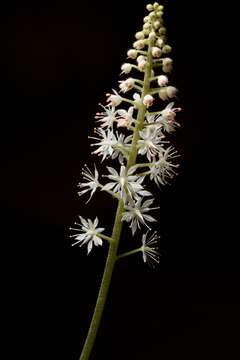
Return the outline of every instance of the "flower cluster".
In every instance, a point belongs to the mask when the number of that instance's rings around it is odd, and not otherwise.
[[[166,185],[176,174],[177,165],[175,161],[178,156],[177,151],[171,146],[166,138],[167,134],[174,132],[180,125],[175,121],[176,113],[180,111],[180,107],[175,107],[172,99],[176,98],[177,90],[175,86],[170,85],[170,75],[173,66],[173,62],[170,56],[171,46],[167,44],[166,31],[163,21],[163,6],[155,3],[147,5],[148,15],[144,18],[142,28],[136,32],[132,47],[127,52],[127,61],[121,65],[121,75],[127,77],[119,81],[119,89],[113,89],[111,93],[106,93],[106,104],[100,104],[101,110],[97,112],[95,118],[98,126],[94,131],[96,135],[88,137],[94,142],[90,145],[94,148],[92,154],[100,157],[102,161],[111,161],[113,166],[107,166],[108,173],[100,176],[96,166],[91,170],[86,166],[82,173],[83,181],[79,183],[79,196],[90,193],[87,203],[91,199],[96,190],[104,191],[122,203],[124,209],[120,215],[122,223],[126,223],[129,227],[133,236],[143,227],[150,229],[150,224],[157,222],[150,212],[159,208],[158,206],[152,206],[155,200],[151,192],[145,189],[144,182],[146,178],[150,179],[158,186]],[[115,239],[110,238],[103,234],[104,228],[97,228],[98,222],[97,218],[93,221],[80,218],[81,223],[74,230],[80,233],[73,235],[76,244],[87,244],[89,253],[94,245],[102,245],[102,239],[114,241]],[[159,260],[157,250],[152,246],[158,240],[155,232],[148,240],[145,233],[142,238],[142,250],[144,263],[149,259]],[[153,106],[160,110],[152,111]]]

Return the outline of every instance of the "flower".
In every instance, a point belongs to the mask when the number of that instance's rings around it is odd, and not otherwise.
[[[82,172],[84,181],[85,180],[87,180],[88,181],[84,183],[80,183],[77,185],[81,188],[86,188],[78,192],[79,197],[89,191],[91,191],[90,197],[86,203],[88,203],[92,197],[93,194],[97,189],[99,185],[98,178],[99,175],[97,170],[95,164],[94,165],[95,169],[93,174],[87,166],[88,165],[85,165],[85,169]]]
[[[162,70],[166,73],[168,73],[172,71],[172,64],[173,60],[170,58],[164,58],[162,62]]]
[[[140,228],[140,224],[143,224],[149,228],[145,221],[153,222],[156,221],[151,215],[147,214],[146,213],[150,210],[158,209],[160,207],[152,207],[154,208],[148,207],[153,204],[154,199],[149,199],[144,201],[142,205],[141,203],[142,199],[140,198],[133,204],[125,205],[125,209],[126,211],[124,212],[122,217],[122,221],[131,222],[130,226],[133,236],[137,229],[138,228]]]
[[[127,111],[123,109],[119,109],[118,112],[119,116],[117,118],[117,127],[125,127],[129,128],[131,125],[135,120],[132,115],[133,115],[134,107],[132,106],[130,106]]]
[[[177,174],[175,170],[180,165],[176,165],[171,162],[173,158],[179,157],[179,156],[175,150],[171,145],[170,147],[166,149],[162,149],[162,151],[157,155],[159,156],[158,160],[153,162],[148,173],[150,174],[150,179],[155,181],[158,187],[160,185],[164,185],[168,184],[168,179],[171,179]]]
[[[70,228],[70,230],[78,231],[79,233],[69,236],[75,238],[75,242],[72,246],[79,244],[80,242],[80,246],[87,244],[87,249],[88,255],[92,249],[93,243],[95,246],[102,245],[102,240],[100,236],[98,235],[106,229],[102,228],[97,228],[98,224],[98,220],[97,216],[93,222],[89,219],[86,220],[80,216],[79,217],[81,223],[76,223],[74,224],[80,227],[76,228]]]
[[[135,37],[137,40],[141,40],[145,38],[143,37],[145,37],[143,32],[141,30],[139,33],[138,31],[135,35]]]
[[[142,155],[146,155],[149,161],[151,161],[153,156],[154,157],[157,155],[161,148],[160,144],[162,144],[164,136],[159,128],[150,126],[148,126],[139,132],[141,138],[138,142],[138,153]]]
[[[113,89],[113,93],[115,94],[111,94],[107,93],[106,95],[107,97],[107,102],[110,102],[112,106],[116,106],[115,107],[119,105],[122,101],[122,97],[119,95],[117,91]]]
[[[102,124],[100,125],[102,128],[107,127],[109,127],[108,128],[113,126],[114,121],[116,121],[116,117],[117,111],[115,111],[115,106],[111,105],[113,104],[109,104],[106,106],[102,106],[104,105],[100,104],[104,110],[104,111],[100,113],[98,112],[96,113],[95,120],[96,118],[98,122],[102,122]]]
[[[133,88],[135,82],[133,78],[128,78],[128,79],[121,81],[119,81],[120,85],[119,84],[120,90],[121,91],[125,93]]]
[[[90,145],[93,146],[98,146],[98,149],[92,152],[95,154],[100,155],[98,156],[103,156],[102,161],[106,158],[113,155],[114,149],[114,145],[118,144],[117,143],[117,140],[115,135],[114,135],[113,131],[108,129],[106,133],[102,128],[97,128],[99,129],[95,129],[95,133],[101,138],[92,137],[88,137],[95,140],[97,140],[100,142],[93,144]]]
[[[119,194],[125,203],[130,199],[136,198],[137,200],[141,196],[151,196],[151,193],[145,190],[141,184],[145,177],[140,177],[136,175],[132,175],[135,170],[134,166],[127,170],[125,166],[122,165],[120,169],[120,174],[113,168],[107,166],[108,172],[109,170],[110,175],[106,175],[112,182],[108,183],[104,186],[103,186],[102,190],[111,190],[114,192]]]
[[[148,232],[142,235],[142,245],[141,249],[143,258],[143,260],[146,264],[147,261],[150,265],[154,265],[154,262],[159,263],[160,256],[158,251],[156,249],[158,248],[155,246],[158,242],[157,240],[158,238],[156,230],[148,239],[147,237],[149,230]]]
[[[176,112],[182,111],[181,110],[181,108],[173,108],[174,104],[174,102],[172,102],[168,104],[165,109],[161,111],[161,115],[160,118],[159,116],[157,121],[162,125],[163,130],[164,130],[169,133],[173,132],[175,129],[175,128],[180,126],[175,120]]]
[[[146,43],[145,40],[141,39],[139,40],[138,40],[133,43],[133,47],[138,50],[140,50],[144,48]]]
[[[152,105],[152,104],[154,100],[153,96],[152,96],[148,94],[146,95],[145,95],[143,99],[143,103],[147,108]]]
[[[111,156],[112,159],[114,159],[118,157],[120,164],[123,164],[124,157],[125,156],[129,154],[128,153],[131,147],[132,138],[132,134],[128,136],[124,136],[121,132],[119,135],[117,131],[116,134],[117,143],[114,146],[114,150]],[[123,155],[124,153],[124,156]]]

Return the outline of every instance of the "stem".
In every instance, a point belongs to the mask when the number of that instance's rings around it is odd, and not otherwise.
[[[142,251],[142,247],[135,249],[121,254],[117,256],[117,260],[124,257],[135,254],[136,253]]]
[[[94,312],[85,343],[79,360],[88,360],[92,350],[100,323],[109,288],[114,267],[117,257],[117,252],[122,229],[123,224],[121,220],[124,209],[124,204],[122,200],[118,200],[118,205],[116,214],[111,238],[115,241],[110,242],[108,254],[101,284],[95,308]],[[146,111],[146,106],[140,105],[138,113],[136,123],[133,134],[133,138],[131,146],[131,149],[127,164],[127,169],[136,163],[137,153],[137,143],[139,139],[139,132],[142,128],[144,124],[144,118]],[[143,88],[141,98],[143,101],[144,96],[150,91],[150,81],[152,65],[152,58],[151,53],[152,43],[150,43],[148,47],[147,57],[148,59],[144,77]],[[129,99],[125,99],[123,100],[132,103]]]

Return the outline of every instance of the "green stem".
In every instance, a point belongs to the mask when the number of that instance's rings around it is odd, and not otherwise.
[[[142,251],[142,247],[135,249],[121,254],[117,256],[117,260],[124,257],[135,254],[136,253]]]
[[[111,238],[115,241],[110,242],[108,254],[101,284],[94,312],[85,343],[79,360],[88,360],[92,350],[101,319],[109,288],[114,267],[117,257],[117,252],[122,229],[123,224],[121,220],[124,210],[124,204],[122,200],[118,200],[118,205],[116,214]],[[142,128],[144,124],[144,118],[146,110],[146,106],[140,105],[138,113],[136,123],[133,134],[133,138],[131,146],[131,149],[127,164],[127,169],[136,163],[137,153],[137,143],[139,139],[139,132]],[[152,61],[151,50],[152,44],[149,44],[147,53],[148,61],[145,72],[141,99],[143,100],[144,96],[150,91],[150,81],[152,65]],[[123,99],[126,101],[132,103],[129,99]]]

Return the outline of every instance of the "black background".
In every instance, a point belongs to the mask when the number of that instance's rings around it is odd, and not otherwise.
[[[13,359],[15,351],[19,358],[78,360],[94,306],[104,264],[106,248],[96,249],[87,257],[85,248],[71,247],[68,228],[79,214],[93,218],[96,214],[110,232],[116,205],[103,194],[97,194],[89,205],[76,195],[82,164],[93,162],[88,136],[92,134],[95,112],[99,110],[98,102],[104,102],[106,92],[116,87],[121,66],[145,15],[145,1],[95,1],[83,2],[70,0],[66,1],[19,1],[1,11],[1,87],[2,221],[2,249],[4,314],[7,318],[4,330],[10,340],[6,359]],[[182,156],[180,173],[172,186],[157,194],[162,209],[154,215],[159,219],[158,225],[161,235],[161,262],[159,268],[152,270],[146,267],[137,256],[122,260],[116,267],[103,319],[91,359],[186,359],[239,358],[239,267],[237,237],[231,235],[231,227],[226,221],[229,209],[225,202],[227,196],[225,179],[229,164],[224,159],[225,147],[216,130],[220,126],[225,127],[225,119],[219,107],[224,104],[224,97],[217,98],[221,85],[223,45],[226,41],[224,9],[219,5],[210,7],[209,2],[164,1],[169,43],[173,46],[174,70],[170,81],[179,88],[179,104],[184,110],[179,116],[182,127],[173,139]],[[131,248],[131,239],[126,238],[122,246]]]

